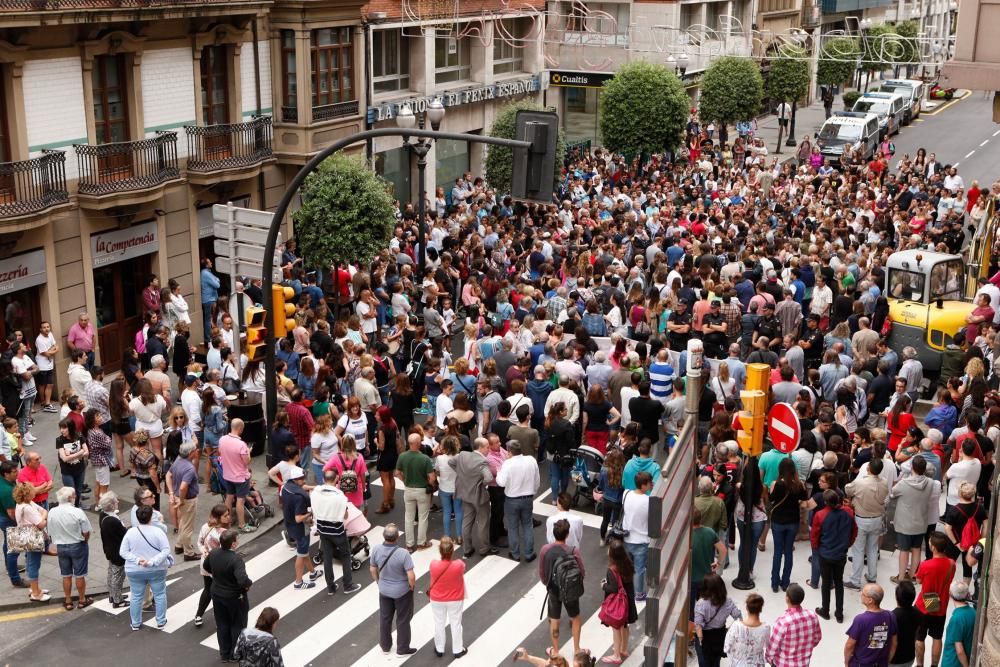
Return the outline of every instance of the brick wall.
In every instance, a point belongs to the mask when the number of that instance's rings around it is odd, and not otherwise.
[[[253,56],[252,43],[245,43],[240,53],[241,93],[241,109],[245,119],[256,111],[256,87]],[[258,45],[261,89],[261,107],[264,114],[269,116],[272,106],[271,83],[270,48],[268,41],[260,41]]]
[[[76,160],[71,145],[75,143],[86,143],[87,135],[81,64],[79,57],[68,58],[29,60],[23,64],[23,88],[28,142],[32,157],[39,155],[42,148],[63,150],[67,151],[66,174],[68,179],[75,179],[78,173]]]
[[[143,54],[142,67],[142,82],[143,118],[147,136],[153,136],[154,130],[165,130],[176,131],[178,135],[178,157],[186,156],[187,138],[181,126],[195,123],[195,108],[192,52],[189,47],[176,48],[148,50]]]

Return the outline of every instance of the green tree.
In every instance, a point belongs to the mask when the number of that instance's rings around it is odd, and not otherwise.
[[[599,113],[599,122],[604,144],[609,150],[632,156],[676,149],[681,144],[691,102],[677,76],[664,65],[638,61],[623,66],[604,86]]]
[[[499,193],[507,193],[511,192],[513,156],[512,148],[500,146],[488,145],[485,161],[485,174],[487,182]],[[488,133],[488,136],[515,140],[515,124],[517,112],[521,110],[536,111],[545,111],[544,106],[525,100],[507,104],[499,110]],[[565,148],[564,135],[561,128],[557,139],[556,182],[558,182]]]
[[[702,90],[699,102],[699,114],[702,122],[714,121],[720,125],[728,125],[751,119],[760,111],[763,99],[763,80],[758,64],[752,59],[736,57],[722,57],[713,62],[702,75]]]
[[[349,263],[368,262],[388,246],[395,224],[394,203],[389,191],[387,182],[377,175],[359,158],[338,152],[324,161],[316,171],[308,176],[302,188],[302,205],[293,215],[295,237],[306,265],[324,267]]]
[[[901,51],[900,56],[896,60],[897,65],[905,65],[908,72],[912,65],[920,63],[920,48],[917,39],[919,32],[919,25],[914,21],[905,21],[895,24],[896,33],[901,37]]]
[[[857,41],[849,37],[837,37],[824,42],[819,58],[817,73],[817,84],[827,86],[838,86],[851,80],[856,70],[860,49]]]
[[[901,51],[900,42],[891,26],[886,24],[881,24],[872,27],[867,30],[863,39],[863,47],[861,68],[866,74],[866,82],[865,87],[866,91],[872,73],[880,72],[884,70],[895,61],[895,56],[899,55]]]
[[[807,51],[796,45],[786,44],[781,47],[777,56],[771,60],[765,87],[768,97],[772,100],[777,102],[794,103],[805,97],[808,91],[810,79],[810,68]],[[783,128],[779,124],[779,129],[776,152],[780,152]]]

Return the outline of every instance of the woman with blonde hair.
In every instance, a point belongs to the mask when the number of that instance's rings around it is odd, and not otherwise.
[[[315,418],[313,430],[310,440],[311,458],[311,465],[317,485],[323,481],[323,469],[340,450],[340,439],[333,430],[332,417],[327,414]]]
[[[730,370],[727,361],[722,361],[718,367],[718,375],[712,379],[710,385],[716,395],[717,402],[724,403],[726,398],[736,398],[736,380],[730,376]]]
[[[128,405],[130,410],[136,419],[134,439],[140,429],[145,432],[149,444],[158,459],[162,459],[162,440],[163,430],[162,416],[168,407],[162,395],[154,393],[152,384],[146,379],[142,379],[137,383],[139,395],[132,398]]]
[[[472,372],[478,368],[478,363],[480,359],[480,353],[478,343],[478,327],[476,323],[467,322],[463,329],[464,336],[463,341],[463,355],[462,359],[466,362],[468,370]],[[458,363],[459,359],[456,363],[456,368]]]
[[[446,625],[451,627],[452,650],[454,658],[461,658],[468,652],[464,646],[462,620],[465,591],[464,575],[466,568],[465,560],[453,558],[455,542],[446,534],[439,542],[440,559],[430,563],[430,585],[427,591],[434,620],[434,650],[437,657],[443,657],[446,646]]]
[[[26,483],[18,483],[13,490],[13,499],[15,503],[14,518],[17,526],[33,526],[44,533],[46,529],[48,511],[32,501],[36,494],[33,485]],[[43,552],[25,552],[26,569],[25,578],[30,588],[29,600],[33,602],[48,602],[51,598],[48,591],[40,588],[38,581]]]

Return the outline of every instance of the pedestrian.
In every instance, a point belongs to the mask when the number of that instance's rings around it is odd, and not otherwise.
[[[174,553],[183,554],[184,561],[200,560],[200,555],[196,549],[192,539],[200,489],[196,466],[198,452],[196,442],[188,440],[180,446],[178,456],[166,474],[166,481],[171,507],[176,510],[179,521],[177,527],[179,532]]]
[[[608,547],[608,567],[602,585],[605,602],[619,591],[623,591],[627,603],[626,614],[620,627],[611,626],[613,635],[612,654],[602,658],[601,662],[605,664],[621,664],[628,655],[630,626],[638,620],[638,611],[635,603],[634,568],[632,561],[622,542],[616,539],[611,541]]]
[[[119,476],[124,477],[131,476],[132,472],[127,459],[125,444],[131,442],[133,429],[130,423],[129,394],[129,386],[123,378],[119,377],[112,381],[109,393],[109,412],[111,419],[111,427],[115,452],[115,460],[121,471]]]
[[[569,522],[560,519],[554,526],[554,541],[543,546],[540,552],[538,571],[540,581],[546,588],[547,614],[553,651],[558,652],[560,648],[560,636],[559,629],[562,610],[564,607],[570,620],[574,651],[579,653],[582,622],[579,602],[584,592],[585,571],[582,555],[578,549],[569,547],[566,542],[569,532]]]
[[[203,589],[198,604],[193,623],[195,627],[201,627],[203,623],[203,617],[211,600],[212,592],[212,577],[205,567],[205,561],[212,550],[220,547],[222,534],[231,527],[232,512],[224,503],[213,505],[206,523],[200,528],[197,543],[201,560],[199,568],[203,579]]]
[[[125,562],[124,568],[129,581],[130,591],[130,608],[131,630],[138,631],[141,627],[142,606],[146,588],[150,588],[155,606],[155,615],[157,627],[162,629],[167,623],[166,573],[174,561],[170,551],[170,545],[166,535],[150,526],[153,515],[153,508],[144,505],[136,511],[138,522],[126,532],[119,549],[119,554]]]
[[[159,511],[160,499],[160,474],[159,461],[149,446],[150,440],[148,432],[143,429],[139,429],[133,434],[129,456],[129,463],[133,473],[133,477],[140,488],[148,490],[154,500],[153,507]]]
[[[710,573],[717,571],[725,559],[727,551],[725,543],[712,529],[702,525],[701,512],[695,507],[692,512],[691,567],[691,583],[689,603],[690,612],[693,619],[693,611],[700,594],[700,588],[705,577]]]
[[[848,630],[844,650],[845,661],[848,667],[861,667],[871,665],[887,665],[892,661],[898,642],[898,633],[895,615],[891,612],[880,608],[884,592],[881,586],[875,583],[867,583],[861,591],[861,601],[866,610],[855,616]]]
[[[219,299],[220,279],[212,271],[212,260],[204,257],[201,261],[200,282],[203,317],[203,339],[206,343],[210,342],[213,317],[212,313]]]
[[[118,496],[111,490],[98,497],[99,525],[103,550],[108,563],[107,585],[112,608],[120,608],[130,603],[123,594],[123,585],[126,578],[125,561],[120,552],[120,548],[127,531],[118,514],[119,508]]]
[[[887,483],[880,477],[884,464],[883,458],[877,458],[868,462],[867,473],[861,473],[853,482],[846,485],[845,493],[851,500],[854,509],[857,528],[857,537],[852,547],[853,571],[849,581],[845,582],[846,587],[860,591],[862,586],[861,575],[867,564],[866,581],[876,582],[877,572],[878,550],[881,536],[884,531],[884,518],[889,490]]]
[[[455,498],[456,484],[456,470],[450,466],[450,462],[459,452],[461,448],[459,439],[452,436],[446,436],[439,445],[439,449],[433,460],[434,469],[438,482],[438,495],[441,501],[443,528],[443,535],[453,538],[458,545],[462,545],[463,504]]]
[[[462,511],[462,521],[461,526],[463,554],[466,558],[470,557],[478,550],[481,555],[496,554],[497,550],[491,546],[489,538],[490,510],[489,484],[494,480],[487,458],[490,448],[488,439],[481,437],[474,440],[475,449],[467,452],[461,452],[449,459],[448,464],[455,474],[455,499],[461,503]]]
[[[952,583],[949,589],[950,596],[955,604],[955,608],[948,623],[940,665],[942,667],[968,667],[971,663],[971,659],[975,637],[976,611],[969,603],[969,589],[967,583],[957,581]]]
[[[439,546],[440,559],[431,562],[429,571],[430,583],[427,592],[434,621],[434,649],[437,657],[443,657],[446,646],[446,627],[451,627],[452,649],[454,658],[461,658],[468,652],[464,645],[462,621],[464,599],[466,593],[464,579],[466,564],[462,559],[453,559],[455,542],[446,534],[440,541]]]
[[[844,585],[843,574],[847,559],[847,552],[857,535],[858,531],[852,508],[843,506],[840,494],[832,489],[826,489],[823,493],[824,508],[814,515],[812,523],[811,538],[814,559],[819,559],[822,585],[822,606],[816,609],[816,613],[825,620],[830,620],[830,592],[834,589],[836,606],[834,615],[838,623],[844,622]]]
[[[771,629],[765,656],[766,662],[774,667],[809,667],[812,663],[812,653],[823,638],[818,616],[813,612],[805,609],[801,606],[805,596],[804,589],[800,585],[792,583],[785,590],[786,611],[776,620]]]
[[[488,486],[490,501],[489,541],[491,545],[500,548],[508,546],[507,533],[505,525],[505,495],[504,488],[497,483],[496,479],[503,464],[511,455],[505,447],[506,437],[502,442],[500,434],[492,431],[487,437],[489,445],[487,460],[492,479]],[[497,424],[506,423],[498,420]],[[502,403],[499,413],[502,414]]]
[[[431,500],[436,480],[432,459],[421,451],[422,440],[418,433],[410,433],[407,439],[408,450],[399,455],[396,466],[396,477],[402,480],[404,485],[404,525],[411,530],[406,536],[406,546],[411,553],[431,546],[427,538]],[[412,526],[417,523],[416,538],[412,535]]]
[[[915,608],[916,590],[912,580],[908,579],[897,584],[895,592],[896,607],[893,611],[897,630],[897,642],[896,649],[890,661],[890,667],[911,667],[915,657],[915,646],[917,626],[919,625],[919,613]]]
[[[779,588],[786,590],[790,584],[795,536],[800,522],[800,504],[808,499],[807,489],[798,476],[793,460],[784,457],[778,467],[778,477],[769,488],[771,529],[774,543],[774,552],[770,577],[772,592],[777,592]]]
[[[354,437],[348,433],[341,435],[340,444],[340,450],[337,454],[333,455],[323,468],[323,472],[331,470],[338,472],[338,486],[352,504],[360,510],[367,514],[365,497],[368,491],[367,487],[368,469],[364,459],[357,450]]]
[[[652,477],[658,474],[660,466],[652,457],[652,445],[651,441],[647,439],[643,439],[639,443],[637,451],[638,455],[633,457],[625,464],[622,476],[622,487],[626,490],[632,490],[636,489],[636,475],[640,472],[646,472]]]
[[[243,667],[283,667],[284,663],[281,654],[281,646],[274,634],[280,617],[278,610],[273,607],[265,607],[259,615],[254,628],[244,628],[238,637],[233,653],[233,662],[237,662]]]
[[[84,493],[85,472],[86,468],[85,462],[89,454],[89,449],[85,443],[81,441],[81,435],[76,426],[75,422],[68,417],[59,422],[59,435],[56,439],[56,448],[59,460],[63,484],[74,489],[76,506],[81,507],[81,498]]]
[[[398,374],[397,379],[397,390],[392,393],[393,404],[391,408],[384,405],[376,412],[378,423],[376,439],[377,453],[376,467],[382,484],[382,503],[376,513],[383,514],[387,513],[393,509],[395,504],[395,477],[394,473],[402,447],[402,441],[400,437],[400,426],[394,416],[396,405],[396,393],[399,389],[399,378],[406,378],[406,400],[412,402],[412,392],[409,388],[409,378],[404,374]],[[412,423],[412,408],[410,419]]]
[[[316,586],[315,582],[323,573],[322,569],[315,569],[310,556],[310,538],[307,524],[311,523],[313,518],[309,493],[305,488],[305,471],[301,468],[297,467],[292,469],[281,490],[281,500],[285,533],[289,539],[295,543],[295,576],[293,589],[310,589]],[[304,580],[305,572],[308,572],[308,581]]]
[[[58,505],[48,513],[47,529],[50,540],[56,547],[64,595],[64,608],[69,611],[73,609],[72,588],[74,577],[78,595],[76,608],[83,609],[93,604],[93,599],[86,595],[86,577],[88,572],[89,552],[88,543],[92,530],[90,522],[84,511],[75,504],[75,492],[72,487],[64,486],[59,489],[56,494]]]
[[[624,545],[632,560],[634,567],[635,602],[640,602],[646,600],[646,564],[650,541],[648,521],[649,505],[649,494],[653,485],[652,477],[646,472],[638,472],[635,477],[636,490],[625,491],[623,498],[623,513],[621,527],[625,534]]]
[[[230,433],[220,438],[219,445],[219,455],[223,468],[223,481],[225,488],[227,506],[231,508],[235,505],[237,522],[236,528],[245,534],[256,530],[256,526],[246,522],[245,513],[246,498],[250,492],[251,473],[249,467],[251,459],[250,450],[242,438],[244,423],[242,419],[236,418],[230,421]]]
[[[537,461],[534,456],[526,456],[522,451],[521,443],[515,439],[507,442],[507,451],[510,456],[502,465],[496,478],[497,484],[504,488],[504,514],[509,546],[509,558],[519,562],[523,557],[525,562],[531,562],[536,559],[532,518],[534,497],[540,485],[540,479]]]
[[[247,575],[244,560],[236,551],[238,544],[239,530],[231,528],[224,531],[220,538],[220,546],[212,550],[204,562],[203,567],[212,579],[212,600],[217,636],[222,662],[233,662],[235,646],[242,631],[247,627],[249,607],[248,592],[253,582]]]
[[[578,548],[582,543],[584,523],[582,517],[572,513],[572,496],[567,492],[562,492],[556,498],[555,503],[557,512],[546,519],[546,542],[554,541],[553,529],[556,522],[560,520],[565,520],[569,523],[570,529],[569,535],[565,541],[570,548]]]
[[[932,557],[921,562],[915,573],[915,579],[921,586],[915,607],[920,616],[916,632],[916,664],[922,665],[925,657],[925,643],[928,635],[932,638],[931,657],[931,664],[937,666],[940,662],[950,588],[955,572],[955,564],[946,552],[951,540],[944,534],[935,530],[928,539]]]
[[[3,533],[3,553],[5,560],[6,571],[12,586],[16,588],[27,588],[28,584],[23,581],[20,575],[18,561],[20,554],[8,547],[7,528],[17,526],[16,515],[16,509],[18,502],[15,497],[15,487],[17,483],[18,469],[16,463],[7,460],[0,462],[0,529]],[[32,553],[25,553],[26,561]],[[31,490],[31,486],[25,485],[25,489]],[[26,500],[20,502],[30,502],[30,497]]]
[[[746,521],[745,492],[741,491],[738,495],[736,507],[734,511],[737,529],[742,541],[744,534],[749,544],[745,549],[741,543],[738,553],[741,568],[752,573],[754,569],[758,552],[764,550],[759,547],[768,518],[765,507],[764,498],[764,488],[759,479],[760,470],[754,470],[749,466],[744,466],[740,474],[742,489],[749,487],[752,494],[751,503],[749,532],[747,532]],[[750,475],[756,475],[758,479],[752,485],[748,482]]]
[[[415,654],[417,649],[410,646],[410,622],[413,612],[413,599],[416,580],[413,560],[409,553],[397,544],[400,533],[395,523],[389,523],[383,531],[383,544],[377,546],[371,553],[369,571],[378,586],[379,596],[379,644],[385,656],[390,657],[393,643],[392,628],[394,617],[396,626],[396,652],[399,657]]]
[[[70,328],[66,336],[68,352],[78,351],[84,353],[85,357],[84,367],[88,370],[94,365],[95,357],[95,344],[97,340],[97,332],[90,320],[88,313],[80,312],[76,321]]]
[[[762,667],[766,665],[765,657],[770,635],[770,625],[761,621],[760,616],[764,602],[763,597],[755,593],[750,593],[745,600],[745,604],[747,612],[745,616],[735,620],[726,634],[724,648],[730,667]]]
[[[317,484],[321,484],[323,480],[323,469],[341,452],[340,440],[333,431],[332,417],[328,414],[315,418],[310,439],[310,456],[306,458],[311,464],[314,477]],[[298,405],[292,409],[298,411]]]
[[[599,499],[602,506],[602,519],[599,531],[600,532],[602,547],[605,543],[609,525],[613,525],[621,519],[622,499],[624,491],[622,485],[625,462],[621,450],[616,447],[609,451],[599,474],[598,483],[598,490],[595,494],[595,500]]]
[[[30,484],[35,492],[34,502],[46,509],[48,508],[48,496],[53,487],[52,477],[41,459],[41,455],[36,452],[29,452],[24,455],[24,467],[18,472],[17,481]]]
[[[721,660],[725,653],[725,642],[727,634],[727,621],[730,617],[736,620],[743,618],[740,610],[728,596],[724,580],[718,575],[713,573],[705,576],[700,587],[699,598],[694,607],[694,621],[700,667],[719,667]]]
[[[576,458],[572,452],[576,447],[576,434],[572,423],[566,419],[567,411],[565,403],[560,401],[553,404],[548,413],[545,424],[545,448],[552,456],[549,466],[550,487],[554,498],[568,489],[571,474]]]
[[[16,414],[23,440],[26,446],[31,446],[37,438],[29,431],[32,420],[32,408],[37,395],[37,389],[34,377],[39,373],[39,368],[27,353],[28,349],[26,343],[15,343],[14,354],[10,359],[14,376],[20,381],[18,394],[20,401],[19,408]]]
[[[941,519],[943,530],[949,541],[946,552],[949,557],[961,560],[963,577],[967,584],[971,583],[972,569],[963,556],[968,550],[974,547],[974,541],[969,544],[970,537],[966,530],[967,526],[971,531],[973,536],[982,530],[973,530],[973,526],[978,527],[983,525],[987,518],[987,513],[977,496],[976,486],[965,480],[959,484],[958,494],[958,504],[948,507]],[[969,526],[970,522],[974,525]]]
[[[338,485],[342,474],[337,470],[332,469],[324,471],[323,484],[316,487],[310,492],[309,497],[319,537],[328,596],[338,591],[332,564],[335,557],[342,563],[342,583],[345,594],[351,594],[361,590],[361,584],[353,582],[349,541],[345,526],[348,516],[348,505],[350,501]]]
[[[891,490],[890,497],[896,500],[896,507],[893,519],[899,563],[898,573],[889,579],[896,585],[904,580],[910,580],[919,564],[921,548],[927,526],[931,521],[928,512],[928,502],[932,493],[933,480],[926,476],[927,462],[923,457],[913,457],[911,465],[911,474],[901,479]]]
[[[135,425],[136,433],[141,430],[146,432],[151,449],[158,459],[162,460],[163,413],[167,412],[168,404],[163,395],[155,392],[153,385],[148,375],[140,380],[137,386],[138,394],[129,401],[128,406],[131,413],[135,418]],[[157,358],[162,362],[162,357]]]

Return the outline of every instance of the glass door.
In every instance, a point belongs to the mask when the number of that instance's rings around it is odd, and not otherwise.
[[[130,141],[129,121],[127,101],[125,55],[104,55],[94,58],[92,75],[94,115],[97,144],[120,143]],[[98,176],[102,182],[126,180],[132,176],[132,158],[131,151],[124,148],[120,150],[114,150],[98,156]]]
[[[201,85],[203,124],[210,129],[205,138],[205,158],[209,160],[220,160],[230,157],[232,153],[231,136],[226,127],[219,127],[215,133],[211,130],[211,126],[223,126],[229,123],[228,77],[227,46],[208,46],[203,49],[200,65],[201,69]]]

